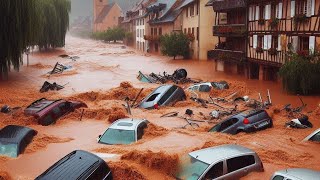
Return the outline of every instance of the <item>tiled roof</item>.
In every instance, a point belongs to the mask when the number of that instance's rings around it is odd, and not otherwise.
[[[116,3],[111,3],[105,6],[104,7],[98,16],[95,21],[95,23],[102,23],[104,19],[109,13],[112,8],[115,4]]]

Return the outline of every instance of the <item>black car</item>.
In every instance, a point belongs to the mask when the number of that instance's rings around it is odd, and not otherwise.
[[[30,128],[22,126],[13,125],[9,125],[0,130],[0,155],[3,155],[11,157],[18,157],[20,153],[22,153],[27,146],[32,140],[33,138],[37,133],[36,131]]]
[[[273,123],[271,118],[265,110],[261,109],[256,109],[252,110],[248,110],[235,115],[230,117],[214,126],[213,128],[208,131],[211,132],[220,132],[232,134],[236,134],[240,132],[252,132],[272,127]]]
[[[139,106],[140,108],[151,109],[156,109],[160,106],[166,106],[171,105],[179,101],[187,99],[184,91],[181,87],[174,85],[163,85],[154,90],[154,91],[141,101],[141,102]]]
[[[76,150],[67,155],[61,159],[39,176],[35,180],[111,180],[113,179],[111,171],[106,162],[99,157],[91,153],[84,151],[80,150]]]

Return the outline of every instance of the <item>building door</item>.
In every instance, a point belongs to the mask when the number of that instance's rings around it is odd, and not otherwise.
[[[250,77],[249,75],[250,79],[259,79],[259,64],[255,63],[250,63]]]
[[[159,49],[158,44],[159,43],[155,43],[155,52],[158,52]]]

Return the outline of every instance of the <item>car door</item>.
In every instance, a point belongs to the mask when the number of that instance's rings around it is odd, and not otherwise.
[[[230,179],[230,180],[234,179],[238,179],[246,175],[254,170],[255,162],[255,157],[252,155],[242,155],[244,156],[239,156],[227,159],[226,161],[227,167],[227,172],[225,176],[224,175],[224,179]]]
[[[237,126],[234,125],[239,122],[239,119],[235,117],[234,117],[232,118],[231,118],[221,123],[220,131],[225,133],[236,134],[237,132]]]
[[[201,179],[206,180],[217,179],[221,179],[218,177],[222,177],[224,174],[224,162],[222,161],[215,163],[213,166],[212,165],[208,171],[207,170],[204,176],[203,175]]]

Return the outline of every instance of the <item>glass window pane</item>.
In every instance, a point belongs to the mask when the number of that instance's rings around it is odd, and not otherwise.
[[[255,162],[254,156],[250,155],[246,155],[248,156],[243,156],[232,158],[227,160],[228,173],[235,171],[248,166],[254,164]]]
[[[135,142],[135,131],[131,130],[125,130],[113,129],[109,128],[103,135],[99,141],[100,142],[107,144],[130,144],[134,142]]]

